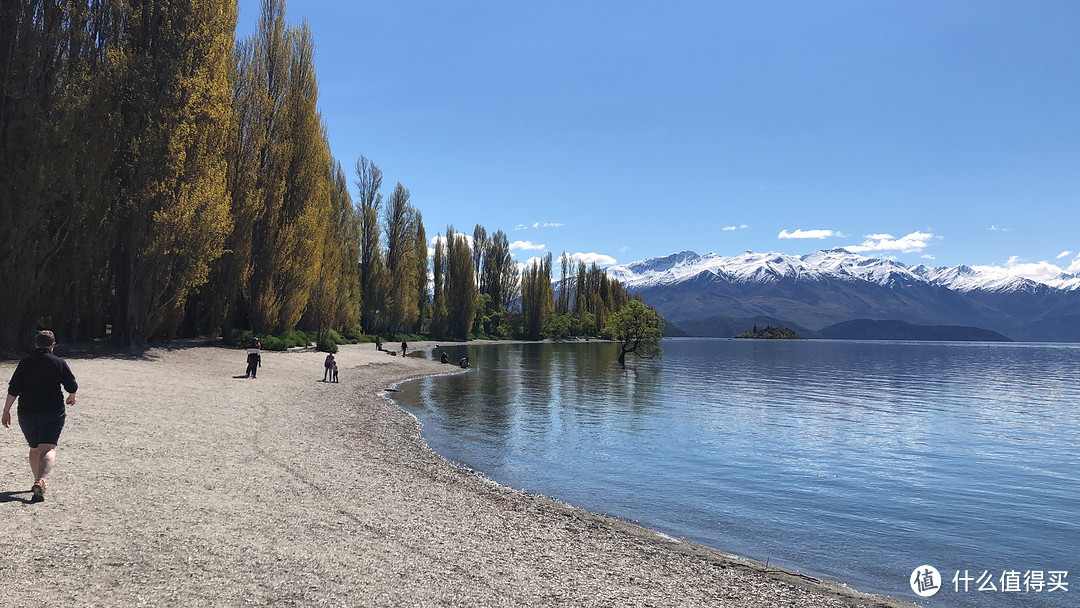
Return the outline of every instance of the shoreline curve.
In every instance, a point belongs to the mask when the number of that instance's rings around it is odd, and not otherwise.
[[[15,425],[0,432],[0,511],[7,541],[0,546],[0,602],[9,605],[208,605],[479,606],[782,606],[915,606],[896,599],[859,593],[835,582],[815,579],[677,539],[637,525],[508,488],[441,458],[422,439],[419,420],[387,397],[385,389],[409,380],[461,370],[415,357],[389,357],[367,344],[343,346],[338,353],[341,384],[321,382],[322,354],[310,349],[265,354],[258,380],[243,379],[243,351],[188,340],[131,354],[102,347],[62,349],[80,383],[79,402],[71,407],[45,503],[30,504],[25,442]],[[10,377],[15,361],[0,361],[0,374]]]

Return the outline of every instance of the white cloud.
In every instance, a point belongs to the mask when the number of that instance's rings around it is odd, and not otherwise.
[[[915,253],[920,252],[928,246],[930,241],[936,238],[933,234],[921,232],[914,232],[905,236],[897,238],[889,234],[873,234],[865,236],[865,241],[860,245],[845,246],[845,249],[855,253],[874,251],[900,251],[904,253]]]
[[[518,230],[525,230],[531,227],[535,229],[544,228],[559,228],[564,226],[564,224],[560,222],[535,222],[530,225],[523,224],[519,224],[513,229]]]
[[[1009,229],[1007,228],[1002,228],[995,226],[997,225],[992,225],[987,229],[990,231],[1004,231],[1002,232],[1009,231]]]
[[[1073,253],[1067,249],[1056,256],[1056,259],[1061,259],[1069,256]]]
[[[456,239],[465,239],[471,249],[474,245],[474,241],[472,235],[463,233],[455,233]],[[430,238],[429,240],[432,246],[442,245],[446,242],[446,237],[440,234]],[[429,254],[433,256],[433,248],[429,246]]]
[[[982,272],[997,273],[1026,278],[1038,282],[1045,282],[1055,279],[1065,271],[1058,266],[1047,261],[1031,262],[1024,262],[1017,256],[1013,256],[1002,266],[974,266],[975,269]],[[1072,263],[1069,271],[1074,272],[1080,269],[1080,257]]]
[[[617,263],[616,259],[610,256],[593,252],[589,253],[578,252],[571,255],[571,257],[574,261],[590,265],[594,263],[600,266],[606,266],[613,265]]]
[[[936,260],[935,256],[931,254],[925,254],[921,256],[921,259],[932,260]]]
[[[520,241],[511,242],[509,246],[510,250],[518,250],[531,251],[533,250],[542,251],[546,249],[546,244],[535,244],[530,241]]]
[[[518,268],[519,274],[529,269],[535,264],[542,262],[543,258],[535,256],[528,258],[525,262],[518,264]]]
[[[735,225],[723,227],[722,231],[732,231],[744,229],[748,229],[748,225],[744,224],[736,226]]]
[[[837,231],[818,229],[807,230],[797,229],[793,232],[789,232],[785,229],[779,233],[777,238],[782,239],[823,239],[833,237],[844,236]]]

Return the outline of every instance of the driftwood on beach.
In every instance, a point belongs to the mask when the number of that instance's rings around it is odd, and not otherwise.
[[[428,450],[419,435],[418,422],[383,396],[384,390],[407,378],[462,370],[416,357],[389,358],[362,346],[344,346],[338,354],[341,384],[321,383],[323,354],[312,351],[266,353],[258,379],[237,378],[245,364],[242,350],[176,344],[136,356],[100,354],[69,359],[80,384],[80,401],[70,409],[46,503],[30,505],[25,445],[17,429],[0,429],[0,512],[5,542],[0,545],[1,605],[327,605],[804,606],[901,606],[902,602],[854,593],[842,586],[765,566],[497,485],[475,473],[455,467]],[[10,376],[15,362],[0,362],[0,375]]]

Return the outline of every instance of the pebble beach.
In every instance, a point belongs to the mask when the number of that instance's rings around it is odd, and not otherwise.
[[[244,378],[245,351],[187,341],[133,353],[60,345],[55,353],[67,359],[79,383],[78,402],[70,407],[44,503],[31,504],[26,445],[16,423],[0,432],[0,606],[642,606],[776,607],[913,606],[895,599],[859,594],[838,583],[810,578],[666,536],[635,525],[500,486],[477,473],[454,466],[426,448],[416,419],[385,397],[399,382],[426,375],[462,372],[456,366],[377,352],[373,344],[346,345],[337,354],[341,383],[322,382],[324,354],[310,349],[264,353],[258,379]],[[0,361],[0,376],[9,379],[17,361]]]

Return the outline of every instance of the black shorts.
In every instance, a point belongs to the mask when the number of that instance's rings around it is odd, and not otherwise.
[[[54,415],[24,415],[20,412],[18,416],[18,421],[29,447],[35,448],[42,444],[49,444],[56,445],[66,421],[66,414],[60,414],[58,418]]]

